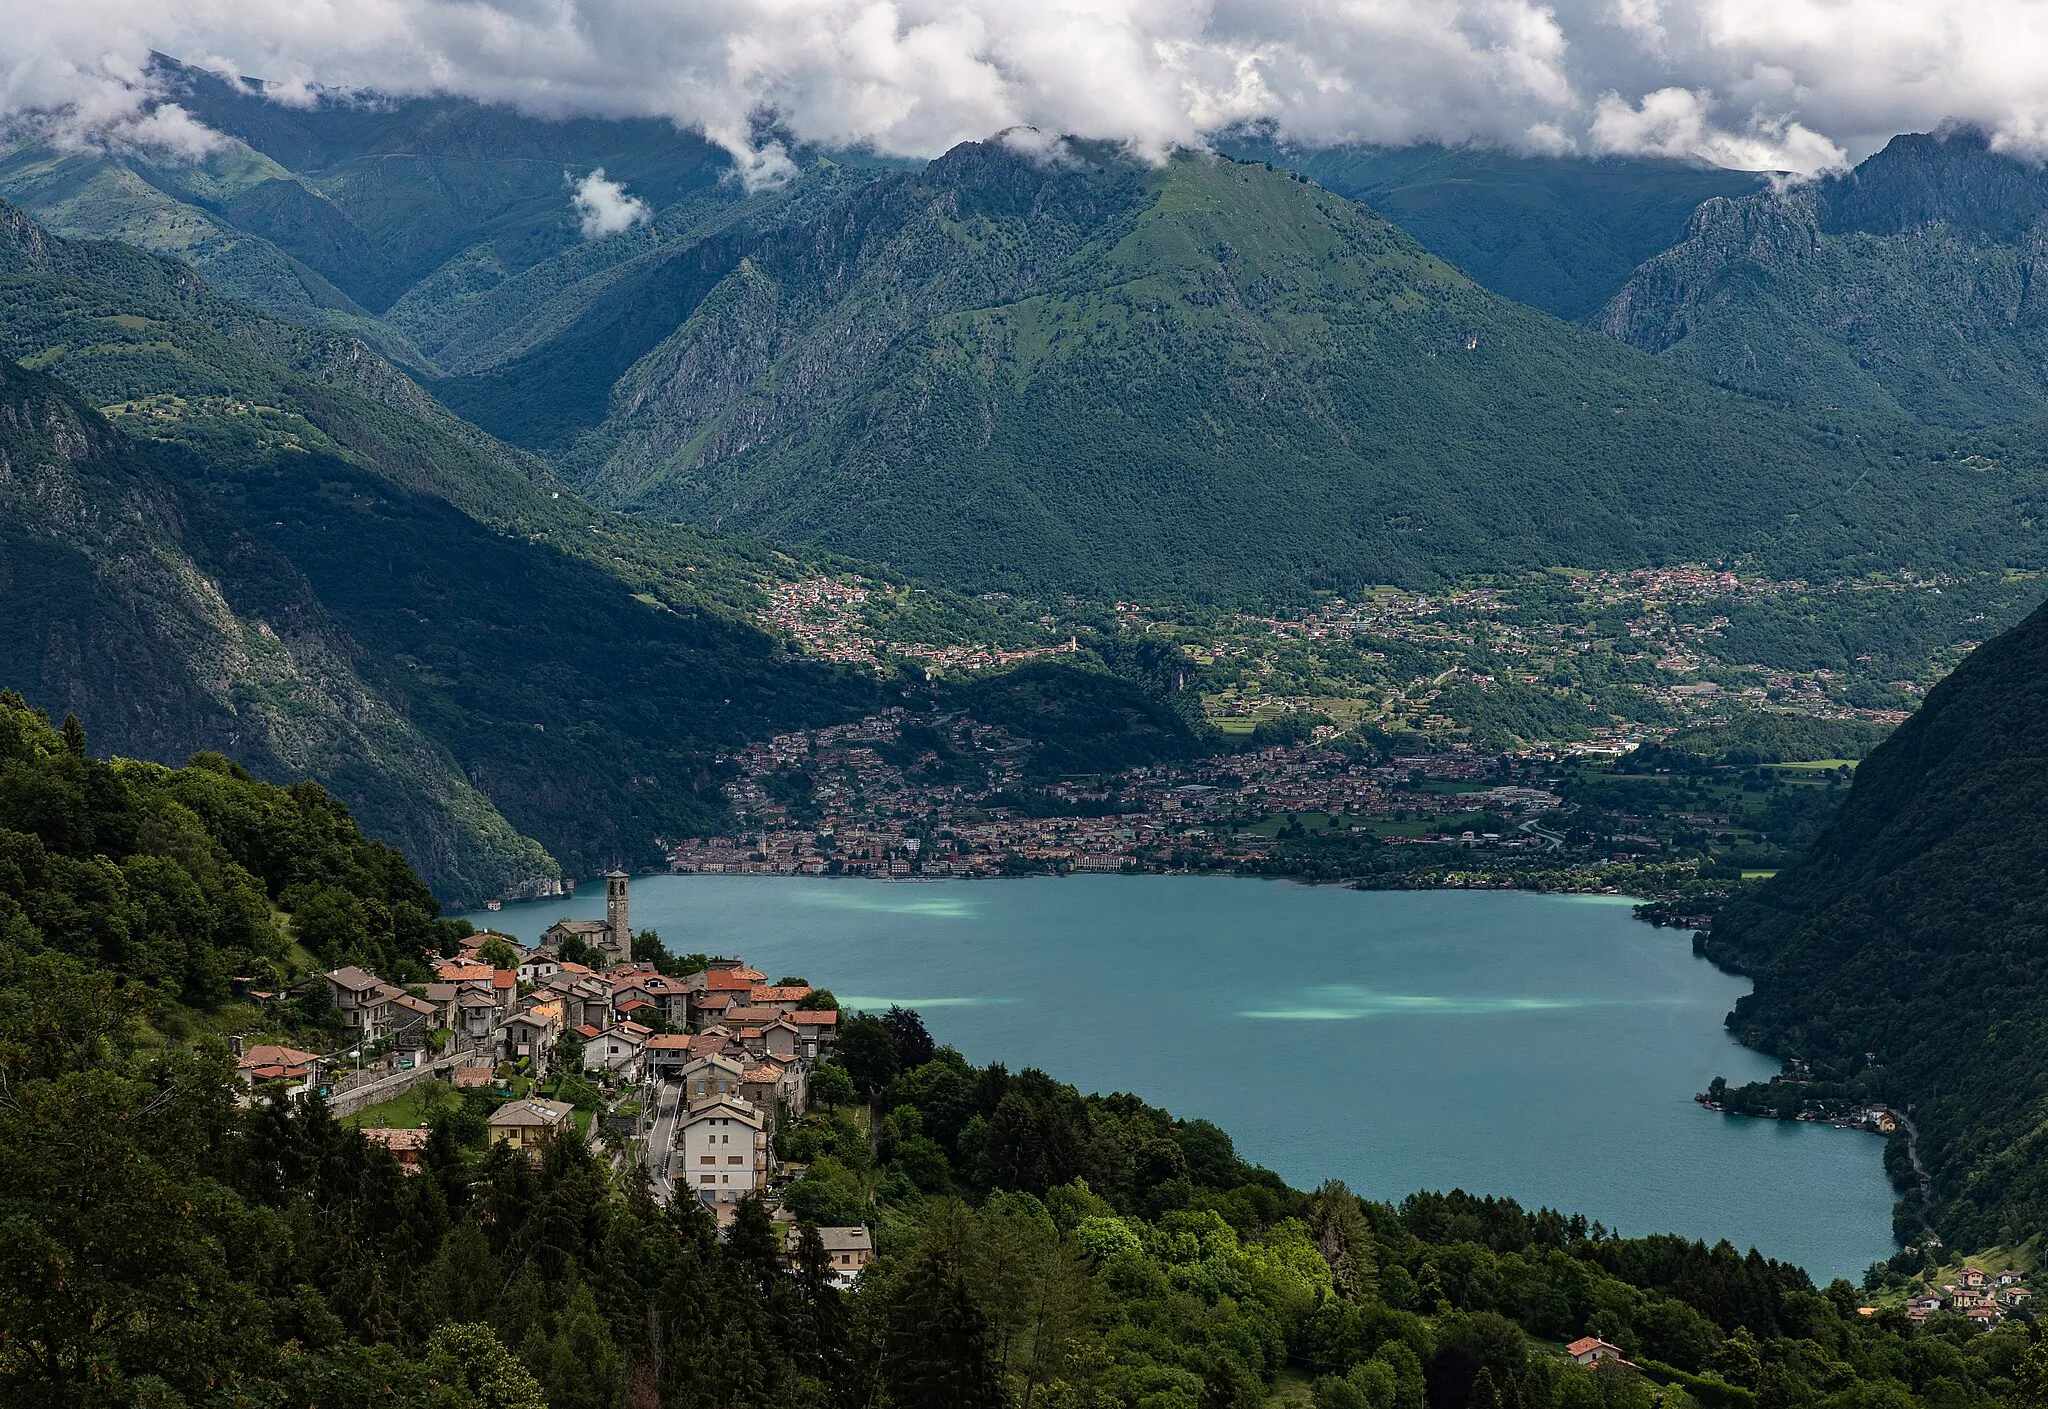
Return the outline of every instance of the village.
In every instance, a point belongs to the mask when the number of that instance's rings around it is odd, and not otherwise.
[[[1563,799],[1523,776],[1559,755],[1549,750],[1497,757],[1465,748],[1371,763],[1314,739],[1188,762],[1137,766],[1102,780],[1029,782],[1023,774],[1023,749],[996,729],[961,719],[921,720],[898,708],[849,725],[783,734],[731,757],[737,773],[725,790],[740,828],[730,835],[693,839],[671,848],[670,869],[686,873],[877,876],[990,876],[1031,872],[1118,873],[1229,868],[1268,857],[1286,822],[1311,814],[1321,823],[1379,830],[1387,843],[1543,851],[1558,844],[1539,824]],[[942,760],[934,749],[911,758],[897,745],[908,725],[917,733],[945,732],[950,754],[969,763],[938,779],[918,775]],[[1497,814],[1505,831],[1465,825],[1441,830],[1420,819]]]
[[[811,1105],[813,1072],[834,1049],[840,1015],[829,996],[804,983],[775,983],[737,958],[708,959],[696,972],[669,976],[650,963],[633,961],[626,874],[609,874],[606,919],[559,921],[531,948],[489,931],[464,939],[459,954],[434,963],[432,982],[400,985],[350,965],[319,974],[344,1034],[341,1050],[326,1056],[269,1043],[237,1051],[238,1073],[253,1101],[260,1090],[299,1099],[317,1090],[337,1116],[360,1118],[363,1137],[389,1150],[401,1169],[417,1174],[431,1132],[426,1124],[385,1124],[366,1119],[440,1090],[489,1096],[488,1143],[533,1158],[554,1138],[584,1138],[619,1166],[638,1158],[658,1199],[695,1198],[725,1227],[744,1198],[761,1197],[785,1226],[794,1258],[795,1217],[779,1209],[778,1193],[802,1168],[778,1165],[776,1136]],[[848,1286],[873,1255],[872,1231],[862,1225],[818,1229],[835,1281]],[[545,1087],[563,1095],[566,1077],[586,1099],[581,1103],[537,1094]]]

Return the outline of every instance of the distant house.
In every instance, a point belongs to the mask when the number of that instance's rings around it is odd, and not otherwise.
[[[692,1104],[688,1118],[679,1124],[678,1143],[684,1165],[677,1184],[688,1186],[703,1203],[732,1203],[766,1183],[768,1155],[763,1116],[737,1097],[723,1097]]]
[[[681,1070],[692,1060],[691,1039],[684,1034],[661,1034],[649,1038],[643,1048],[643,1063],[645,1075],[652,1080],[671,1080],[679,1077]]]
[[[772,1061],[764,1061],[749,1067],[743,1074],[740,1089],[741,1096],[774,1120],[785,1107],[790,1116],[801,1115],[806,1106],[806,1087],[803,1068],[793,1063],[787,1065]]]
[[[523,1059],[529,1063],[529,1072],[536,1080],[546,1077],[553,1045],[560,1031],[559,1021],[551,1014],[540,1011],[526,1011],[518,1014],[505,1022],[500,1030],[504,1059],[515,1061]]]
[[[418,1172],[421,1156],[430,1134],[425,1128],[365,1128],[359,1132],[365,1139],[390,1151],[401,1167],[408,1172]]]
[[[311,1089],[317,1076],[318,1055],[274,1044],[258,1044],[248,1048],[237,1061],[237,1077],[253,1086],[271,1082],[283,1082],[288,1095],[298,1096]]]
[[[831,1279],[834,1285],[844,1288],[850,1286],[874,1257],[873,1240],[869,1229],[864,1226],[838,1227],[821,1227],[817,1231],[831,1267]],[[789,1265],[795,1268],[801,1233],[798,1227],[792,1226],[786,1232]]]
[[[599,1031],[587,1027],[577,1030],[586,1035],[583,1057],[584,1072],[617,1072],[630,1080],[639,1073],[644,1045],[652,1035],[650,1030],[636,1023],[624,1022]]]
[[[1566,1345],[1566,1353],[1580,1365],[1591,1366],[1603,1360],[1612,1360],[1624,1364],[1628,1363],[1621,1348],[1598,1338],[1587,1336]]]
[[[494,1112],[488,1122],[491,1144],[509,1146],[515,1151],[530,1152],[565,1128],[572,1129],[573,1106],[568,1103],[536,1098],[522,1098],[507,1103]]]
[[[453,1074],[452,1084],[456,1090],[484,1089],[493,1083],[493,1069],[488,1066],[464,1066],[457,1068]]]
[[[742,1063],[718,1052],[694,1057],[676,1072],[684,1084],[684,1101],[692,1105],[707,1099],[739,1095],[745,1069]]]
[[[415,1049],[425,1047],[428,1034],[438,1027],[439,1010],[431,1001],[401,991],[390,998],[386,1022],[390,1033],[397,1038],[401,1047]]]
[[[334,1005],[353,1040],[368,1042],[375,1040],[385,1032],[390,999],[402,992],[357,966],[346,966],[322,975],[330,990]]]
[[[793,1059],[802,1052],[805,1040],[800,1030],[784,1017],[761,1028],[761,1044],[766,1053],[774,1056]]]
[[[798,1054],[808,1058],[816,1058],[830,1051],[836,1040],[839,1013],[833,1010],[798,1010],[786,1015],[783,1020],[796,1027],[803,1045]]]
[[[488,1043],[496,1032],[500,1017],[499,1004],[489,992],[471,989],[462,992],[456,1002],[456,1031],[467,1046]]]

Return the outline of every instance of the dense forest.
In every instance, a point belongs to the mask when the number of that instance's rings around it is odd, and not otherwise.
[[[442,1101],[416,1177],[312,1100],[240,1099],[220,1026],[231,979],[304,957],[375,964],[401,977],[463,936],[398,854],[361,837],[344,809],[317,788],[262,785],[216,755],[182,768],[94,758],[75,719],[61,726],[0,695],[0,1092],[0,1399],[12,1407],[85,1405],[601,1409],[611,1406],[1147,1406],[1151,1409],[1250,1409],[1290,1386],[1320,1409],[1609,1409],[1982,1404],[2048,1378],[2024,1331],[1860,1317],[1846,1282],[1818,1291],[1797,1268],[1674,1238],[1619,1239],[1580,1219],[1456,1193],[1377,1203],[1332,1184],[1305,1195],[1240,1159],[1225,1132],[1122,1095],[1087,1096],[1038,1072],[974,1066],[933,1044],[913,1012],[850,1016],[811,1115],[783,1129],[781,1155],[808,1168],[783,1199],[797,1219],[793,1258],[764,1205],[748,1201],[723,1236],[696,1204],[660,1205],[633,1164],[576,1139],[553,1142],[537,1162],[484,1146],[484,1094]],[[872,1224],[882,1257],[849,1292],[834,1289],[814,1222]],[[1635,1365],[1581,1369],[1555,1348],[1585,1332],[1611,1340]]]
[[[1949,1242],[1970,1246],[2022,1241],[2048,1222],[2040,1104],[2048,1087],[2048,1048],[2040,1013],[2041,958],[2048,935],[2041,879],[2048,871],[2048,826],[2039,803],[2048,774],[2048,608],[1983,646],[1929,694],[1923,707],[1863,761],[1838,815],[1802,859],[1724,909],[1703,946],[1709,957],[1756,978],[1728,1021],[1739,1036],[1795,1063],[1812,1099],[1875,1098],[1908,1109],[1920,1133],[1919,1152],[1932,1175],[1933,1208],[1902,1205],[1899,1230],[1914,1235],[1924,1214]],[[1773,1106],[1786,1094],[1781,1089],[1740,1098]],[[1895,1172],[1904,1173],[1904,1136],[1891,1154]]]

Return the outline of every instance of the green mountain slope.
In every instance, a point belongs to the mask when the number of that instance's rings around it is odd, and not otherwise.
[[[1504,152],[1424,145],[1404,148],[1342,147],[1300,149],[1263,139],[1223,141],[1225,154],[1297,170],[1335,193],[1364,202],[1486,288],[1572,322],[1596,317],[1638,266],[1684,240],[1692,212],[1706,199],[1750,196],[1764,184],[1763,176],[1673,160],[1523,157]]]
[[[1992,151],[1980,133],[1960,132],[1898,137],[1852,172],[1798,188],[1701,206],[1686,241],[1642,266],[1604,312],[1600,326],[1608,334],[1718,383],[1782,403],[1908,416],[1941,426],[1981,426],[2039,415],[2048,405],[2048,310],[2038,276],[2048,252],[2048,177],[2021,159]]]
[[[2041,985],[2048,948],[2048,817],[2040,804],[2048,783],[2048,607],[1979,649],[1929,694],[1922,708],[1861,764],[1843,810],[1807,856],[1720,914],[1705,950],[1711,958],[1756,977],[1756,991],[1739,1003],[1729,1025],[1769,1051],[1809,1062],[1817,1077],[1910,1109],[1920,1133],[1919,1152],[1933,1176],[1934,1224],[1947,1240],[1969,1246],[2020,1241],[2048,1225],[2048,1008]]]
[[[1771,412],[1477,287],[1371,212],[1288,174],[1191,154],[1152,168],[1097,151],[1049,166],[992,142],[962,146],[925,170],[869,185],[825,218],[771,235],[614,389],[612,416],[564,464],[599,501],[858,552],[952,584],[1167,597],[1254,596],[1535,563],[1642,562],[1754,550],[1798,566],[2038,551],[2014,499],[2019,478],[1930,467],[1922,440],[1885,439],[1842,421],[1815,427]]]
[[[197,749],[232,750],[266,776],[293,779],[314,774],[360,802],[367,826],[418,856],[449,894],[489,896],[551,883],[561,873],[542,847],[519,834],[438,746],[363,678],[375,665],[284,556],[236,527],[145,449],[115,432],[61,382],[0,362],[0,656],[16,684],[39,705],[95,719],[106,742],[132,756],[178,763]]]
[[[713,825],[723,813],[709,765],[716,751],[782,727],[855,715],[874,703],[873,680],[793,659],[726,607],[763,568],[681,530],[615,520],[551,486],[545,467],[457,420],[356,341],[271,319],[218,297],[186,267],[122,246],[51,238],[17,210],[0,205],[0,352],[65,378],[154,451],[205,504],[302,574],[318,604],[362,650],[354,666],[366,687],[429,741],[520,830],[577,870],[656,860],[655,841]],[[343,780],[331,760],[317,772],[377,826],[404,802],[405,779],[373,768]],[[489,895],[443,867],[434,848],[420,848],[433,880],[465,899]]]

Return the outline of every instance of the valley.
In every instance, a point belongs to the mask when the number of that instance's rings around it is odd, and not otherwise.
[[[2048,1365],[2023,1282],[2048,1230],[2042,682],[2048,680],[2048,363],[2037,289],[2048,183],[2010,133],[1945,121],[1797,179],[1612,136],[1682,89],[1517,147],[1303,140],[1259,118],[1160,143],[981,128],[909,159],[875,142],[808,140],[768,106],[715,130],[617,111],[271,83],[155,54],[130,77],[148,110],[116,134],[40,111],[0,128],[0,1209],[0,1399],[39,1407],[536,1409],[2040,1409]]]

